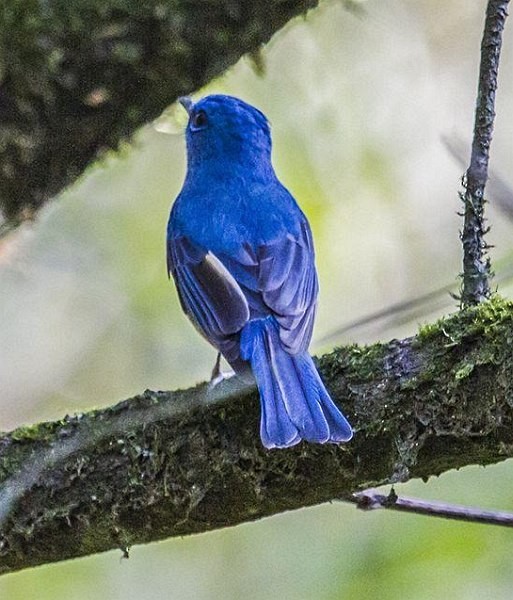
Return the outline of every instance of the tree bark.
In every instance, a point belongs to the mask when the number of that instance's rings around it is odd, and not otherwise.
[[[112,407],[18,430],[0,437],[0,574],[40,564],[62,560],[141,543],[229,526],[285,511],[337,499],[350,499],[353,493],[369,487],[420,477],[424,479],[464,465],[496,463],[513,455],[513,304],[497,297],[423,328],[415,337],[362,347],[342,347],[319,359],[320,370],[336,403],[344,410],[357,431],[354,440],[340,447],[302,443],[293,449],[265,451],[258,436],[258,398],[254,388],[244,388],[231,379],[209,392],[205,384],[180,392],[146,392]]]
[[[464,223],[461,238],[463,246],[463,265],[461,306],[476,304],[490,297],[491,293],[489,280],[492,275],[490,261],[487,255],[488,246],[484,238],[488,230],[484,219],[485,188],[488,177],[488,167],[495,115],[495,99],[498,82],[498,73],[503,32],[507,16],[508,0],[488,0],[485,24],[482,42],[478,90],[470,164],[465,177],[465,193],[461,195],[464,205]]]
[[[99,153],[117,146],[143,124],[155,118],[179,96],[196,90],[232,65],[245,53],[255,52],[292,18],[317,5],[317,0],[148,0],[53,0],[42,2],[35,0],[4,0],[0,13],[0,210],[4,217],[3,230],[14,227],[23,220],[32,218],[41,205],[77,178]]]

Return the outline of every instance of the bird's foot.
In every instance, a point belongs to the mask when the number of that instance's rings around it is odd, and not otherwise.
[[[236,374],[232,370],[224,372],[221,369],[221,353],[218,353],[217,357],[216,362],[212,371],[211,378],[209,384],[209,389],[212,389],[224,380],[232,377]]]

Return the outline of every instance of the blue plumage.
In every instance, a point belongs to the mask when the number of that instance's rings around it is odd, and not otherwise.
[[[271,140],[268,122],[260,111],[238,99],[222,95],[211,95],[194,104],[188,100],[182,101],[190,114],[186,132],[188,167],[183,187],[172,208],[167,231],[168,270],[174,277],[182,307],[198,330],[226,359],[240,376],[250,368],[256,380],[261,400],[261,440],[266,448],[292,447],[302,439],[318,443],[347,441],[353,436],[351,427],[329,396],[307,351],[312,334],[318,288],[312,237],[306,218],[290,194],[277,178],[271,163]]]

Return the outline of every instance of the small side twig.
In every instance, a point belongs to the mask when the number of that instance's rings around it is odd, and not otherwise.
[[[490,259],[486,256],[487,245],[483,239],[487,231],[484,219],[484,190],[488,175],[489,152],[492,138],[495,110],[495,95],[503,32],[509,0],[488,0],[484,32],[481,47],[481,56],[478,91],[470,165],[464,180],[465,192],[461,194],[464,205],[464,224],[461,236],[463,247],[463,281],[461,299],[462,307],[474,305],[490,297],[489,279],[491,275]]]
[[[484,510],[467,506],[444,503],[397,496],[393,488],[388,495],[372,489],[357,493],[353,495],[357,508],[364,510],[370,510],[384,508],[393,510],[468,522],[513,527],[513,513],[498,511]]]

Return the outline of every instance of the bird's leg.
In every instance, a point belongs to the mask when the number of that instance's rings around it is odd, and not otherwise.
[[[216,380],[219,378],[222,373],[221,368],[221,354],[222,353],[218,352],[215,364],[211,374],[210,382],[211,384]]]
[[[216,361],[214,367],[212,371],[211,378],[209,384],[209,388],[212,389],[222,381],[229,378],[233,377],[236,373],[233,371],[222,372],[221,367],[221,360],[222,356],[220,352],[217,355]]]

